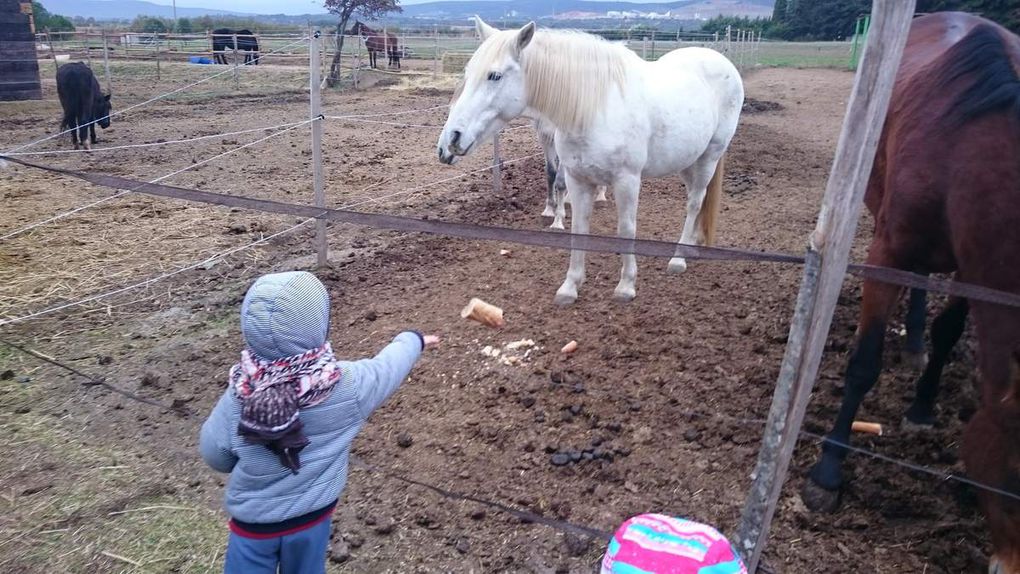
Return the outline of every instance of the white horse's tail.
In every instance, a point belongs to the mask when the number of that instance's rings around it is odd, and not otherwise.
[[[722,193],[722,185],[724,177],[725,153],[718,161],[714,174],[708,185],[705,198],[703,202],[699,218],[702,236],[704,237],[705,245],[710,245],[714,244],[717,221],[720,209]]]

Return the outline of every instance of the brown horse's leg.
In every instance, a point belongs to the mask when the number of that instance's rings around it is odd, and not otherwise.
[[[941,375],[950,353],[964,331],[968,310],[967,299],[953,297],[933,323],[931,332],[932,344],[932,355],[922,375],[917,383],[915,398],[905,416],[907,422],[914,425],[933,426],[935,421],[935,406]]]
[[[908,309],[905,321],[906,333],[905,359],[910,366],[920,371],[926,367],[927,359],[924,339],[927,315],[927,292],[922,289],[912,288],[909,293]]]
[[[842,464],[848,452],[844,445],[849,445],[852,424],[861,403],[866,395],[876,384],[882,369],[882,356],[887,320],[897,303],[901,289],[897,286],[866,280],[863,287],[863,298],[856,347],[848,363],[843,401],[835,423],[822,450],[822,456],[810,472],[810,478],[805,484],[802,496],[805,503],[810,509],[817,511],[835,511],[839,501],[839,490],[843,483]],[[869,263],[883,264],[888,261],[876,261],[870,256]]]

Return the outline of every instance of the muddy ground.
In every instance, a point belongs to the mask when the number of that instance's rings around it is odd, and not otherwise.
[[[331,263],[319,272],[333,296],[333,347],[349,358],[370,354],[405,327],[440,333],[444,344],[426,355],[403,387],[370,421],[353,448],[363,462],[423,482],[605,531],[640,511],[666,512],[708,522],[731,534],[738,520],[783,351],[801,270],[773,264],[694,262],[684,276],[666,275],[664,260],[639,259],[638,299],[625,307],[610,301],[620,265],[617,256],[590,255],[588,280],[576,305],[557,309],[551,299],[566,270],[567,253],[528,247],[389,233],[336,224],[330,228]],[[220,569],[226,519],[219,507],[225,478],[205,468],[195,451],[199,425],[225,387],[225,373],[242,348],[236,317],[245,288],[259,273],[310,266],[310,232],[303,228],[226,259],[114,297],[2,328],[0,334],[134,394],[180,408],[172,412],[130,399],[9,349],[0,350],[0,413],[5,456],[0,461],[0,563],[7,572],[199,572]],[[976,572],[986,567],[987,537],[971,491],[873,459],[853,455],[847,465],[852,481],[837,515],[807,513],[796,493],[819,448],[807,439],[799,447],[764,560],[774,572]],[[153,277],[294,226],[294,219],[129,195],[0,244],[0,312],[7,319]],[[355,468],[336,517],[332,572],[592,572],[602,545],[471,502],[455,501],[394,478]],[[746,79],[749,104],[729,156],[719,239],[722,245],[800,253],[815,219],[853,76],[837,70],[764,69]],[[392,194],[486,166],[490,147],[452,169],[434,161],[435,129],[332,121],[325,126],[325,162],[329,202],[374,210],[529,229],[540,228],[545,175],[539,158],[505,166],[502,195],[493,194],[488,173],[475,173],[414,193]],[[130,111],[100,136],[108,146],[244,130],[307,118],[307,96],[300,78],[265,67],[248,73],[242,95],[228,95],[229,85]],[[897,425],[911,395],[914,373],[897,360],[902,334],[891,329],[884,377],[858,418],[887,424],[886,437],[854,437],[858,446],[934,468],[962,472],[957,452],[963,422],[973,408],[971,341],[966,337],[947,375],[938,426],[928,435],[902,434]],[[172,184],[298,202],[311,201],[307,126],[167,180]],[[0,233],[111,193],[76,181],[17,167],[0,172]],[[168,173],[264,135],[260,132],[181,146],[142,148],[104,154],[35,157],[36,161],[145,179]],[[834,416],[859,299],[859,283],[851,278],[844,288],[805,429],[824,433]],[[450,91],[397,86],[326,96],[325,106],[334,115],[383,113],[443,105]],[[674,241],[682,224],[684,192],[676,177],[645,182],[641,195],[639,236]],[[58,113],[50,81],[46,102],[0,106],[0,148],[53,131]],[[458,319],[459,309],[475,295],[505,308],[507,327],[496,332]],[[167,85],[125,77],[114,103],[142,101]],[[504,136],[505,160],[539,152],[530,129]],[[531,339],[530,353],[510,365],[481,351]],[[381,120],[441,126],[443,109]],[[594,228],[602,234],[616,229],[612,204],[597,208]],[[854,255],[861,260],[871,223],[865,218]],[[577,339],[579,351],[562,357],[559,348]],[[37,149],[68,149],[64,140]]]

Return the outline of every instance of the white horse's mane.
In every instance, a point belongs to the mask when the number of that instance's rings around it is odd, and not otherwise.
[[[624,46],[611,43],[597,36],[580,32],[539,29],[521,54],[521,65],[524,72],[528,103],[561,129],[575,132],[584,131],[604,106],[611,90],[617,88],[623,89],[628,65],[639,58]],[[493,65],[516,50],[518,35],[516,31],[503,31],[495,34],[485,41],[475,53],[476,65],[472,66],[476,81],[485,81]]]

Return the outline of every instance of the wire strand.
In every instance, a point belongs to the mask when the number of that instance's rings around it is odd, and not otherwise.
[[[102,120],[112,118],[138,108],[166,98],[170,96],[234,71],[236,67],[232,67],[189,84],[185,85],[171,91],[159,95],[137,104],[132,105],[124,109],[115,111],[101,118],[96,119],[82,126],[71,128],[19,146],[6,151],[1,155],[11,155],[15,153],[69,133],[76,130],[96,123]],[[308,41],[307,37],[302,38],[268,53],[258,55],[253,61],[256,61],[297,44]]]
[[[302,122],[292,122],[273,126],[269,126],[238,131],[207,135],[190,138],[138,144],[131,144],[99,148],[71,150],[56,150],[29,152],[17,152],[6,154],[13,157],[22,156],[38,156],[93,153],[129,149],[153,147],[188,143],[231,136],[242,135],[261,131],[278,129],[299,124]]]
[[[1,242],[78,213],[134,192],[148,184],[154,184],[211,162],[225,156],[247,148],[317,120],[315,118],[292,124],[288,127],[259,139],[228,150],[216,155],[145,183],[129,190],[124,190],[115,194],[45,219],[0,236]]]
[[[249,249],[267,242],[277,237],[293,232],[317,218],[308,218],[294,226],[278,232],[251,243],[236,247],[173,271],[113,290],[74,301],[57,305],[35,312],[9,319],[0,320],[0,327],[24,322],[70,308],[80,306],[152,284],[200,267],[218,260],[235,253]],[[452,181],[468,175],[492,169],[492,166],[462,173],[456,176],[410,188],[393,193],[341,206],[340,209],[348,209],[402,195],[411,194],[424,189]],[[504,165],[519,162],[542,154],[534,154],[502,162]]]

